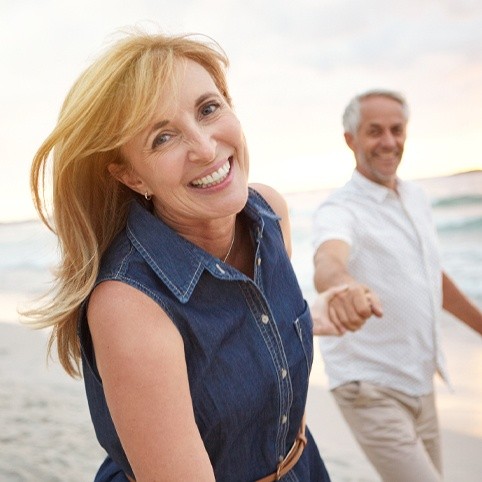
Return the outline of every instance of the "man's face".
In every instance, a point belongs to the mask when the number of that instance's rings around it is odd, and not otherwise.
[[[361,101],[361,114],[360,125],[355,135],[345,132],[345,140],[355,156],[357,170],[368,179],[384,186],[394,189],[396,181],[396,172],[402,157],[406,135],[406,121],[401,104],[393,99],[381,96],[372,96]]]

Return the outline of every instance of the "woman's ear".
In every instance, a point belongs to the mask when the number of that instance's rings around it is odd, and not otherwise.
[[[108,170],[111,176],[112,176],[120,182],[128,187],[132,190],[140,194],[144,195],[144,193],[148,191],[148,189],[144,182],[137,174],[133,169],[129,168],[117,163],[112,163],[108,165]]]

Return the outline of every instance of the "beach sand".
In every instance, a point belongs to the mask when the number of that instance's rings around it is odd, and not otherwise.
[[[68,377],[55,360],[46,365],[45,356],[47,337],[46,331],[33,331],[17,323],[0,323],[0,480],[7,482],[67,482],[91,482],[105,454],[97,443],[89,415],[82,382]],[[482,355],[480,347],[480,337],[464,327],[451,322],[445,328],[452,341],[446,355],[453,358],[450,368],[456,368],[452,378],[456,393],[451,393],[442,386],[437,388],[443,437],[446,482],[477,482],[482,479],[482,406],[479,390],[481,383]],[[311,381],[307,410],[308,422],[334,482],[374,482],[380,480],[356,444],[327,389],[320,356],[317,350]]]

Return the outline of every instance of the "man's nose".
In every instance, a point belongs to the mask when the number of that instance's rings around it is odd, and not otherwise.
[[[385,131],[381,139],[381,142],[383,147],[392,148],[397,146],[397,141],[396,136],[392,135],[394,134],[389,131]]]

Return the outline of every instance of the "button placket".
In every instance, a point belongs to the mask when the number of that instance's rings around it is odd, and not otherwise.
[[[279,397],[278,427],[276,439],[276,453],[283,458],[286,451],[287,440],[287,436],[289,428],[289,414],[293,396],[292,391],[291,381],[288,375],[288,366],[283,345],[276,322],[272,317],[269,309],[263,295],[262,287],[255,282],[251,281],[244,285],[245,295],[251,310],[257,321],[261,334],[268,349],[277,374]],[[284,421],[282,417],[287,417]]]

